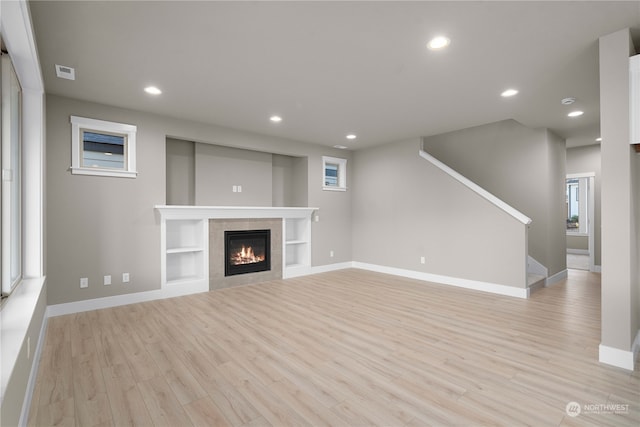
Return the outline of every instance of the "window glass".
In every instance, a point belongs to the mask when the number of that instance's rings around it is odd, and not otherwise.
[[[125,157],[126,135],[121,135],[101,133],[82,129],[83,150],[82,163],[83,167],[103,168],[114,169],[125,169]]]

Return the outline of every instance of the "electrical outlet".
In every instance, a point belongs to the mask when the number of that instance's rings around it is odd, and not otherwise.
[[[111,285],[111,275],[105,275],[104,278],[104,285]]]
[[[423,255],[420,259],[421,264],[425,264],[426,263],[426,259]]]
[[[124,283],[128,283],[130,281],[130,277],[129,273],[123,273],[122,276],[122,282]]]
[[[88,283],[88,278],[81,278],[80,281],[80,288],[88,288],[89,282]]]

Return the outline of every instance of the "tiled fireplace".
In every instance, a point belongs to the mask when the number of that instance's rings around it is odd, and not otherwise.
[[[283,278],[282,245],[282,219],[278,218],[270,219],[258,219],[209,219],[209,286],[211,290]]]

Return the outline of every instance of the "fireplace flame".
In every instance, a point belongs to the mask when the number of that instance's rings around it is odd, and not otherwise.
[[[231,255],[231,261],[233,265],[249,264],[254,263],[261,262],[265,260],[265,255],[260,255],[256,256],[251,246],[246,247],[243,245],[240,252]]]

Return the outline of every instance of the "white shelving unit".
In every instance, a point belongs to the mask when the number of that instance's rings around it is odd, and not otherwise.
[[[283,277],[287,278],[311,274],[311,215],[318,208],[253,207],[185,206],[155,206],[161,217],[161,276],[163,289],[170,289],[179,293],[203,292],[209,290],[209,219],[252,218],[281,218],[283,222]]]
[[[283,240],[284,244],[283,253],[283,273],[285,278],[298,276],[310,273],[311,262],[310,237],[310,218],[285,218],[283,221]]]
[[[194,291],[208,291],[208,221],[200,218],[176,218],[168,215],[163,217],[161,225],[161,242],[162,270],[161,275],[163,288],[178,286]]]

